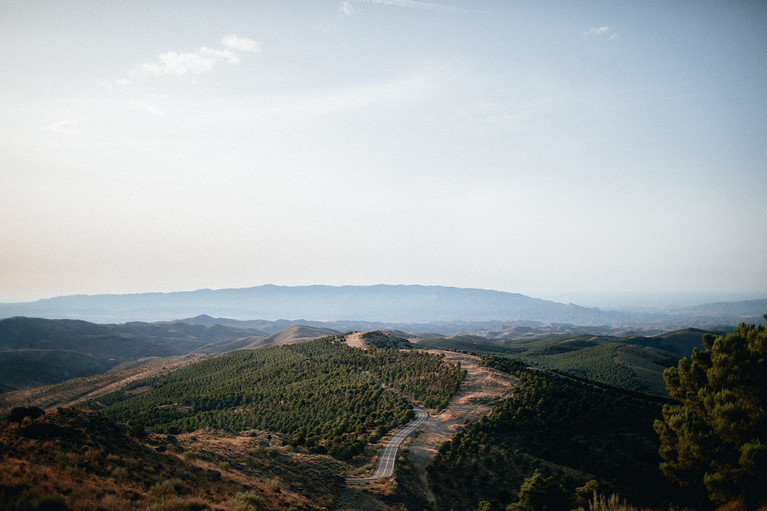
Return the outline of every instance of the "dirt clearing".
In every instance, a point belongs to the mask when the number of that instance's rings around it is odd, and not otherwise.
[[[423,488],[428,488],[426,481],[426,467],[436,453],[442,443],[451,439],[454,433],[463,426],[465,421],[476,422],[489,413],[497,402],[512,396],[514,391],[520,384],[518,379],[510,375],[479,365],[479,357],[458,353],[435,350],[429,350],[430,353],[443,354],[447,362],[452,363],[460,362],[462,368],[467,371],[465,379],[459,390],[454,396],[448,407],[438,415],[429,417],[416,436],[410,442],[409,448],[411,460],[421,477]],[[427,496],[432,500],[431,495]]]

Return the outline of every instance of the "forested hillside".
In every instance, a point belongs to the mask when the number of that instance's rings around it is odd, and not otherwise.
[[[439,409],[445,406],[462,381],[463,373],[460,367],[443,364],[440,357],[423,352],[388,349],[364,350],[347,346],[341,337],[328,337],[300,344],[239,351],[188,366],[155,378],[136,381],[119,391],[86,403],[87,407],[98,410],[119,421],[129,421],[137,427],[162,432],[188,432],[204,427],[227,428],[236,431],[258,429],[274,431],[290,435],[296,445],[305,445],[310,452],[327,453],[342,459],[349,459],[363,452],[368,444],[377,442],[386,432],[409,421],[414,413],[405,398],[384,387],[390,387],[429,408]]]
[[[475,509],[483,500],[501,509],[514,502],[523,483],[538,471],[537,480],[546,482],[552,502],[575,507],[577,491],[591,481],[596,481],[580,491],[581,498],[591,498],[591,489],[597,487],[604,493],[618,492],[634,503],[660,507],[667,498],[677,495],[659,470],[658,439],[653,430],[653,421],[660,416],[663,400],[607,386],[528,368],[525,363],[501,357],[487,356],[482,359],[486,365],[516,375],[523,384],[514,397],[499,404],[490,415],[458,432],[451,441],[441,446],[428,471],[429,482],[436,496],[439,509]]]

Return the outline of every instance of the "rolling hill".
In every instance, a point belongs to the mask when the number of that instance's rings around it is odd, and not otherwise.
[[[326,336],[339,334],[340,332],[334,329],[301,325],[293,325],[273,334],[262,336],[252,336],[230,339],[206,345],[194,351],[193,353],[215,354],[244,349],[251,349],[274,345],[288,344],[301,342]]]
[[[229,339],[265,335],[261,331],[253,329],[241,329],[218,325],[192,325],[185,323],[129,323],[118,325],[105,325],[76,320],[54,320],[37,318],[15,317],[0,320],[0,391],[4,392],[27,387],[54,383],[77,377],[88,376],[108,370],[123,363],[150,357],[168,357],[184,355],[211,344]]]
[[[628,389],[662,395],[666,393],[663,371],[669,367],[675,365],[680,358],[689,356],[694,348],[702,349],[702,337],[709,332],[699,329],[685,329],[652,336],[626,336],[581,334],[552,337],[538,337],[532,335],[533,331],[526,331],[526,337],[506,338],[489,338],[477,336],[455,336],[415,340],[417,346],[458,350],[474,353],[493,355],[515,358],[536,366],[565,372],[574,376],[594,380]]]

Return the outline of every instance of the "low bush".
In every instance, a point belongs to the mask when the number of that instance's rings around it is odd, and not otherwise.
[[[235,498],[235,502],[234,507],[235,511],[260,511],[264,505],[264,498],[251,492],[245,492],[243,493],[238,493]]]

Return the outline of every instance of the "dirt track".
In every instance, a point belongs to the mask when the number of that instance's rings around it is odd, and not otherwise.
[[[421,428],[421,433],[411,440],[409,447],[411,459],[422,479],[423,487],[428,488],[426,481],[426,467],[436,453],[442,443],[451,439],[453,435],[466,421],[476,422],[489,413],[495,403],[512,395],[515,388],[520,384],[519,380],[509,375],[478,365],[479,358],[471,355],[434,350],[430,350],[431,353],[444,354],[446,361],[452,363],[460,362],[463,369],[468,372],[461,387],[445,410],[437,416],[431,416]]]

